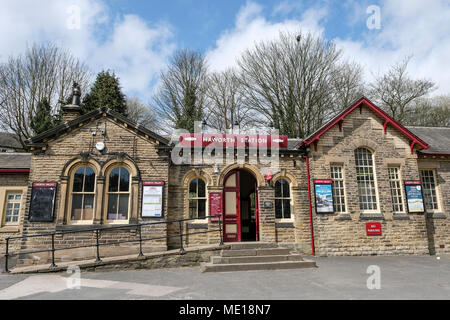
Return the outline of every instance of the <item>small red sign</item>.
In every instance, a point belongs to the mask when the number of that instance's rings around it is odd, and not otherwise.
[[[331,184],[334,182],[331,180],[314,180],[314,183],[317,184]]]
[[[57,183],[33,183],[33,185],[31,186],[36,187],[56,187],[57,185]]]
[[[405,185],[421,185],[421,181],[405,181]]]
[[[165,184],[165,182],[163,181],[143,181],[143,185],[146,186],[164,186]]]
[[[223,205],[222,206],[223,201],[223,197],[221,192],[211,192],[209,196],[210,197],[209,202],[210,216],[213,216],[222,215]],[[210,219],[212,220],[210,221],[219,221],[220,218],[221,220],[221,217],[214,217]]]
[[[272,172],[270,171],[268,171],[265,176],[266,181],[268,181],[272,180],[273,176]]]
[[[366,229],[367,235],[382,235],[381,223],[377,222],[372,222],[370,223],[366,223]]]

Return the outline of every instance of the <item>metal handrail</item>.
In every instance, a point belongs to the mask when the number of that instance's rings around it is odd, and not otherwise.
[[[183,246],[183,237],[190,235],[203,234],[220,231],[220,245],[223,246],[222,222],[221,215],[215,215],[206,217],[204,219],[214,218],[218,218],[219,229],[188,233],[183,233],[183,222],[199,220],[194,218],[189,218],[154,222],[116,226],[102,226],[78,230],[74,230],[37,234],[9,237],[4,238],[6,242],[5,259],[5,265],[4,272],[9,274],[8,263],[9,257],[25,254],[48,252],[52,252],[52,262],[50,266],[52,268],[57,267],[55,263],[55,252],[57,251],[96,247],[96,262],[101,262],[101,259],[99,250],[100,246],[105,246],[126,243],[134,243],[139,242],[139,253],[138,257],[143,257],[142,246],[143,242],[154,240],[167,239],[176,237],[180,237],[180,254],[184,254],[185,250]],[[9,252],[9,245],[11,240],[25,239],[39,237],[51,237],[51,249],[43,249],[28,251]],[[55,236],[62,235],[82,233],[86,233],[87,232],[95,232],[95,244],[85,245],[72,247],[55,248]],[[170,224],[172,223],[179,223],[179,233],[174,235],[169,235],[158,237],[142,238],[142,227],[161,224]],[[139,239],[125,240],[106,243],[100,243],[99,239],[101,231],[119,230],[122,229],[136,229],[138,233]]]

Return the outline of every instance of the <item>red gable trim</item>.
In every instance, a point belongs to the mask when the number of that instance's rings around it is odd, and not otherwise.
[[[413,150],[415,144],[419,145],[425,149],[429,149],[429,145],[415,135],[392,118],[368,99],[364,97],[360,99],[360,100],[337,116],[330,122],[299,145],[298,148],[304,145],[308,146],[312,143],[317,144],[320,139],[320,137],[324,134],[335,125],[337,124],[341,125],[347,115],[354,111],[356,108],[361,107],[365,105],[385,120],[384,127],[385,133],[388,124],[390,124],[397,129],[411,140],[411,149]]]

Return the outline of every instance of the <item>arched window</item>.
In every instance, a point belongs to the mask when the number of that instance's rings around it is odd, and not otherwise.
[[[95,172],[90,166],[84,166],[77,169],[74,173],[72,177],[71,200],[71,214],[70,219],[74,222],[85,221],[89,221],[93,220],[94,212],[95,184],[96,176]]]
[[[288,181],[284,179],[278,179],[275,184],[275,209],[276,219],[291,219],[291,198],[290,185]]]
[[[204,219],[206,216],[206,185],[203,179],[195,178],[190,182],[189,189],[189,212],[190,218],[199,219]]]
[[[107,185],[106,189],[107,193],[107,215],[106,219],[110,221],[119,221],[128,220],[129,216],[130,183],[131,181],[129,172],[126,168],[122,167],[114,167],[110,172],[107,179]]]
[[[365,148],[359,148],[355,150],[355,160],[356,174],[358,187],[360,210],[365,211],[373,211],[378,209],[377,201],[376,184],[374,170],[373,159],[373,155],[371,151]]]

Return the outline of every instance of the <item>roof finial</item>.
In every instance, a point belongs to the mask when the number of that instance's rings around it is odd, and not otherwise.
[[[72,93],[73,93],[72,105],[74,105],[79,106],[81,102],[81,92],[80,85],[76,82],[74,82],[73,85],[73,89]]]

